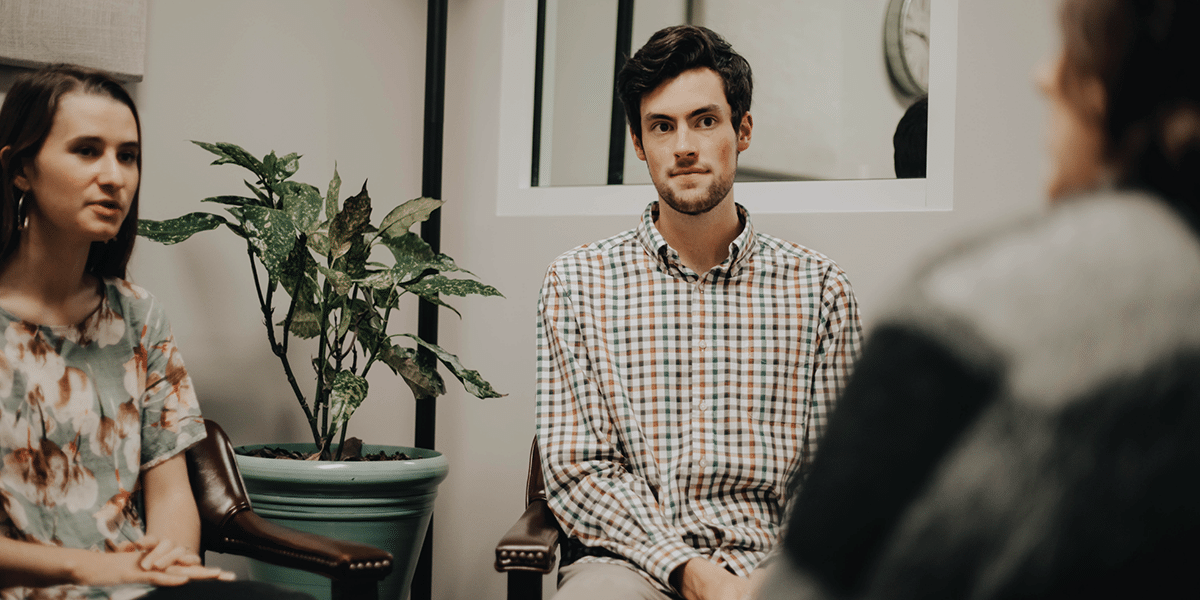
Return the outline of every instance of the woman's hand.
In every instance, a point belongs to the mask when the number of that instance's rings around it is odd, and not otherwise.
[[[155,580],[148,583],[165,586],[178,585],[194,579],[210,579],[233,580],[236,576],[232,573],[221,569],[204,567],[199,556],[186,547],[175,544],[171,541],[148,534],[136,542],[125,542],[118,546],[114,554],[122,555],[122,562],[128,562],[132,557],[134,566],[143,574],[155,573],[167,576],[165,578],[154,575],[145,575]],[[165,581],[170,583],[156,583],[156,581]]]

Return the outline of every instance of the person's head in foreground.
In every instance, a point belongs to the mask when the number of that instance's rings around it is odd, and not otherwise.
[[[1200,3],[1193,0],[1062,0],[1060,19],[1063,48],[1036,78],[1050,104],[1051,210],[960,243],[931,258],[892,298],[880,315],[834,413],[814,462],[798,492],[784,545],[787,559],[764,597],[925,598],[1196,597],[1200,589],[1189,569],[1200,557],[1193,541],[1200,532],[1200,448],[1200,210],[1200,24]]]

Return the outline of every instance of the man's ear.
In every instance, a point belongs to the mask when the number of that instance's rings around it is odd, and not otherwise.
[[[646,158],[639,134],[635,132],[631,125],[630,130],[629,130],[635,153],[638,159],[644,162]]]
[[[743,115],[742,120],[738,129],[738,152],[744,151],[749,148],[752,135],[753,121],[751,114],[748,112]]]

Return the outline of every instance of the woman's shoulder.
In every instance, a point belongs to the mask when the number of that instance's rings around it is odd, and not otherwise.
[[[145,289],[123,278],[111,277],[104,277],[102,281],[105,289],[110,295],[114,293],[123,298],[127,298],[133,301],[152,300],[154,296]]]
[[[1014,387],[1071,393],[1076,386],[1095,382],[1099,377],[1137,371],[1150,362],[1183,348],[1200,347],[1200,240],[1185,220],[1165,203],[1151,195],[1129,192],[1105,192],[1069,201],[1038,217],[1007,225],[936,256],[907,285],[884,320],[940,340],[970,360],[1000,360],[1011,368]]]
[[[1200,238],[1170,206],[1150,194],[1112,191],[1080,197],[1060,203],[1045,214],[1004,225],[935,256],[913,279],[914,291],[930,302],[959,310],[984,311],[987,307],[1041,299],[1049,301],[1090,303],[1129,295],[1142,296],[1182,289],[1195,294],[1200,288]]]
[[[112,310],[121,315],[127,320],[158,320],[162,318],[162,308],[155,296],[144,288],[125,279],[113,277],[105,277],[102,281],[104,288],[103,292],[106,303]]]

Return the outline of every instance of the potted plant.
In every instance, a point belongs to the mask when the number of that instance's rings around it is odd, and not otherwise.
[[[421,197],[399,204],[376,225],[370,223],[372,208],[365,182],[360,192],[339,203],[341,181],[336,169],[324,195],[316,187],[290,179],[298,171],[300,155],[269,153],[260,160],[236,144],[193,142],[217,157],[213,165],[233,164],[250,171],[249,196],[223,195],[202,200],[223,205],[231,218],[209,212],[195,212],[167,221],[140,220],[139,235],[164,244],[176,244],[199,232],[224,226],[244,240],[271,351],[279,358],[288,383],[309,424],[312,444],[276,444],[285,451],[299,452],[309,460],[293,461],[238,456],[239,465],[257,511],[299,529],[369,543],[391,551],[396,560],[394,573],[384,582],[382,598],[405,598],[437,488],[447,472],[446,459],[434,451],[406,448],[365,446],[357,439],[346,440],[347,424],[368,393],[367,373],[380,363],[402,378],[418,397],[433,397],[446,392],[435,363],[440,361],[472,395],[483,399],[501,396],[476,372],[465,368],[454,355],[409,333],[389,333],[390,318],[406,293],[449,308],[441,296],[500,295],[495,288],[481,283],[447,256],[435,252],[409,228],[426,219],[443,201]],[[315,339],[315,385],[307,396],[288,356],[292,338]],[[255,576],[284,578],[284,584],[302,580],[298,572],[279,573],[261,564]],[[317,578],[305,591],[319,595],[329,593],[327,584]],[[357,462],[365,454],[401,460]],[[266,446],[242,446],[243,452]]]

